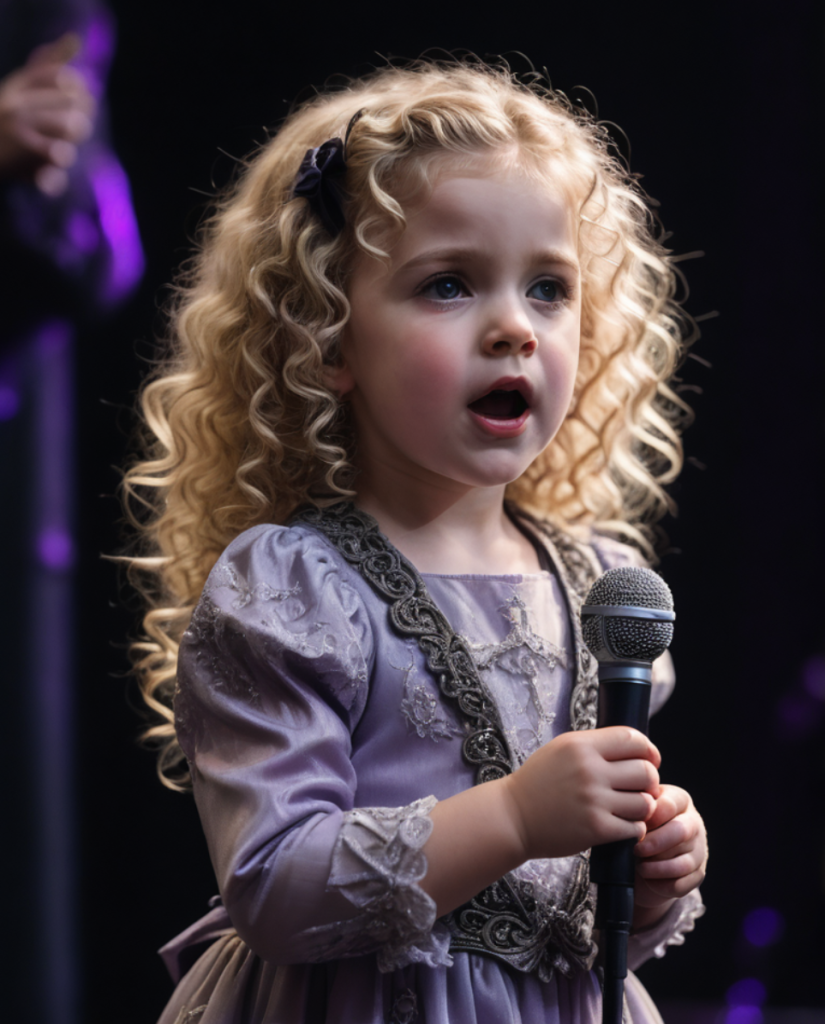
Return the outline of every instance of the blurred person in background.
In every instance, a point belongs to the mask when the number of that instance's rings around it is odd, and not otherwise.
[[[104,89],[114,47],[114,22],[98,0],[0,0],[0,255],[3,307],[0,323],[0,461],[4,482],[0,519],[9,581],[0,599],[4,657],[3,697],[7,710],[2,746],[3,766],[19,780],[10,796],[15,842],[3,844],[2,877],[17,879],[8,898],[11,930],[18,938],[7,964],[14,1018],[62,1024],[78,1019],[75,962],[79,931],[74,894],[76,887],[71,737],[72,733],[75,475],[74,350],[88,331],[132,292],[143,271],[143,257],[126,176],[108,142]]]

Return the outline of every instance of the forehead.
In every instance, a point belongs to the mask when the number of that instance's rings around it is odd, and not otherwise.
[[[516,142],[493,149],[463,153],[432,152],[417,160],[412,160],[402,172],[396,189],[389,189],[406,210],[412,210],[425,204],[434,188],[440,183],[452,178],[478,178],[504,182],[530,184],[538,192],[543,190],[573,208],[579,207],[584,198],[583,191],[588,187],[562,152],[546,153],[540,157]]]
[[[555,188],[546,181],[524,172],[521,167],[488,160],[476,161],[470,165],[444,161],[425,193],[405,206],[406,228],[392,247],[391,256],[394,263],[409,257],[413,251],[421,247],[461,245],[539,250],[544,247],[568,251],[571,259],[575,258],[576,212],[563,190]]]

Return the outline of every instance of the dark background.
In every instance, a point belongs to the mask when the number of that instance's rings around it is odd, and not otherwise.
[[[673,5],[507,4],[480,11],[476,5],[335,6],[117,0],[119,43],[109,93],[114,143],[129,174],[149,265],[140,293],[116,317],[80,339],[78,365],[80,535],[77,692],[83,1021],[152,1022],[172,989],[154,950],[202,914],[215,886],[192,800],[160,787],[151,755],[137,748],[137,690],[125,678],[125,638],[136,629],[135,609],[112,567],[98,557],[119,549],[116,467],[124,463],[133,399],[162,323],[157,310],[208,201],[305,86],[368,70],[383,55],[416,56],[427,48],[468,49],[482,55],[521,51],[565,92],[582,83],[596,94],[601,118],[619,123],[632,144],[631,165],[657,200],[676,254],[706,253],[683,265],[692,291],[686,307],[696,318],[718,310],[693,351],[713,368],[690,359],[682,371],[698,418],[686,437],[689,462],[674,492],[681,514],[666,524],[674,549],[661,566],[675,593],[679,618],[674,648],[681,685],[652,730],[664,754],[663,778],[689,788],[707,821],[712,853],[705,894],[709,912],[685,945],[642,971],[656,1000],[702,1000],[722,1005],[727,988],[743,976],[759,976],[767,986],[769,1004],[825,1007],[823,914],[825,910],[825,793],[823,705],[801,687],[804,662],[823,651],[822,545],[818,494],[824,479],[823,408],[821,133],[825,28],[821,5],[800,0],[760,11],[750,3]],[[759,951],[742,939],[743,916],[756,906],[775,907],[787,922],[782,940]]]

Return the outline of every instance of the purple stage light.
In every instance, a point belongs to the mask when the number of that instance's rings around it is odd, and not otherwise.
[[[91,92],[97,99],[101,99],[105,86],[105,77],[113,56],[115,45],[115,30],[114,21],[109,11],[99,10],[89,21],[84,33],[83,48],[78,58],[74,61],[83,75]]]
[[[825,655],[814,655],[804,663],[802,673],[802,680],[805,691],[811,696],[820,701],[825,702]]]
[[[2,383],[0,386],[0,421],[4,421],[11,420],[18,413],[20,406],[20,397],[18,391],[10,384]]]
[[[76,1024],[78,925],[76,855],[76,807],[74,795],[73,653],[75,592],[72,584],[74,461],[73,361],[74,329],[69,321],[53,320],[42,323],[29,346],[33,454],[29,490],[32,563],[28,579],[29,625],[26,662],[30,685],[29,728],[34,749],[32,793],[35,802],[37,827],[34,872],[39,881],[32,912],[40,941],[38,955],[43,982],[43,1010],[39,1016],[53,1024]]]
[[[81,211],[75,211],[69,218],[67,226],[67,233],[74,249],[83,254],[88,255],[96,251],[100,244],[100,233],[92,218],[87,214]]]
[[[743,922],[743,932],[746,939],[752,946],[763,947],[771,945],[781,938],[785,925],[784,918],[780,912],[770,907],[760,907],[749,912]]]
[[[759,1006],[742,1005],[731,1008],[725,1016],[725,1024],[763,1024],[763,1013]]]
[[[40,563],[49,569],[62,570],[70,568],[74,560],[74,547],[71,536],[64,530],[53,528],[47,528],[40,533],[37,539],[37,552]]]
[[[68,322],[60,320],[52,320],[44,324],[39,330],[35,339],[38,350],[42,357],[48,358],[54,356],[61,356],[69,350],[71,345],[73,330]]]
[[[766,996],[765,985],[757,978],[745,978],[738,981],[727,990],[726,997],[728,1004],[732,1009],[741,1007],[758,1008],[765,1002]]]
[[[131,201],[130,187],[125,171],[113,154],[100,147],[91,162],[91,182],[99,212],[101,227],[111,253],[111,264],[105,291],[105,300],[114,303],[125,297],[138,283],[143,273],[145,261],[136,220]]]

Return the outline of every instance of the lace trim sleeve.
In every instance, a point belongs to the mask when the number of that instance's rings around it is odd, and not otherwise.
[[[449,951],[450,935],[445,925],[436,921],[436,904],[417,884],[426,875],[427,863],[421,849],[432,831],[432,822],[428,815],[438,800],[431,796],[399,808],[360,808],[346,812],[334,851],[328,888],[341,894],[360,911],[353,919],[312,928],[315,960],[357,956],[376,951],[379,970],[385,973],[412,963],[423,963],[431,967],[453,964]]]
[[[674,903],[662,919],[650,928],[642,930],[631,935],[628,947],[628,965],[630,969],[635,970],[651,957],[663,958],[669,946],[676,946],[684,944],[686,935],[694,930],[696,921],[706,912],[698,889],[693,891]]]

